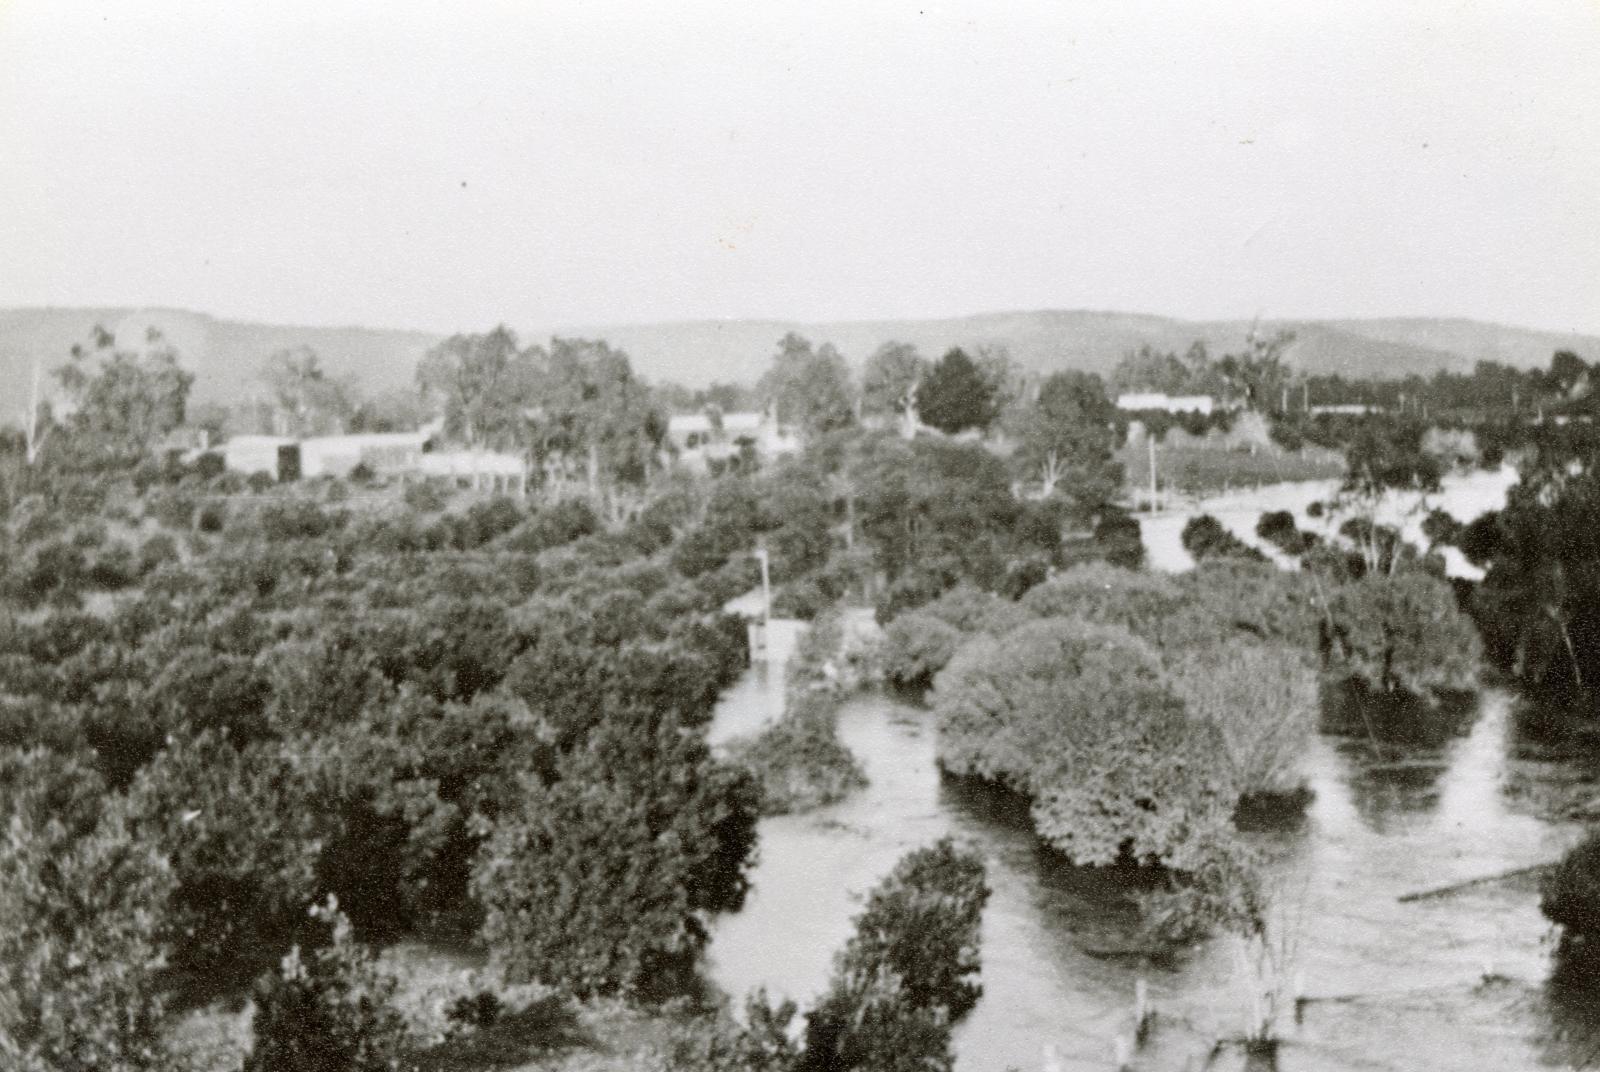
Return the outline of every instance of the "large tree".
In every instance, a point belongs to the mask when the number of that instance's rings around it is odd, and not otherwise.
[[[353,413],[349,390],[344,383],[327,375],[316,352],[308,346],[277,351],[266,362],[262,375],[272,394],[274,431],[295,436],[335,434],[343,430]]]
[[[1093,507],[1112,499],[1121,480],[1121,472],[1112,455],[1116,439],[1114,406],[1107,398],[1099,376],[1075,371],[1055,373],[1043,382],[1035,404],[1015,409],[1011,429],[1018,441],[1014,459],[1024,480],[1037,481],[1044,495],[1052,495],[1065,483],[1068,495]]]
[[[951,434],[974,428],[985,431],[995,418],[995,389],[975,362],[961,348],[954,348],[946,353],[931,369],[919,394],[922,418],[928,424],[944,432]]]
[[[457,334],[432,347],[418,363],[417,380],[425,399],[444,417],[446,433],[462,441],[471,449],[510,449],[520,444],[524,415],[536,381],[537,363],[534,352],[520,350],[514,333],[502,325],[485,334]]]
[[[534,452],[549,469],[568,475],[583,471],[592,491],[621,482],[639,484],[646,477],[650,463],[666,434],[666,419],[648,386],[634,375],[627,354],[600,340],[553,338],[549,352],[538,354],[536,383],[530,394]]]
[[[902,434],[910,439],[920,421],[918,395],[921,385],[929,370],[929,363],[912,344],[890,341],[879,347],[870,357],[863,372],[861,387],[862,409],[865,414],[891,417],[901,423]]]
[[[770,368],[761,381],[762,390],[776,408],[780,423],[799,429],[804,436],[811,438],[851,425],[854,419],[853,397],[848,367],[841,354],[829,343],[815,349],[810,341],[791,331],[780,340]]]
[[[176,352],[155,328],[147,329],[144,348],[137,350],[120,347],[111,332],[97,325],[88,346],[74,345],[70,361],[56,372],[71,405],[70,426],[78,448],[93,456],[127,459],[144,455],[173,429],[182,424],[193,375],[180,367]]]

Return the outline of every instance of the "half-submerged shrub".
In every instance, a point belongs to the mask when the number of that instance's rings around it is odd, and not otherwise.
[[[1414,569],[1404,569],[1391,576],[1375,573],[1338,586],[1330,596],[1323,649],[1329,668],[1359,680],[1370,692],[1433,699],[1475,690],[1481,653],[1479,638],[1469,619],[1460,611],[1452,588],[1446,581]]]
[[[1239,797],[1294,798],[1304,791],[1307,779],[1300,763],[1317,729],[1317,673],[1295,651],[1265,644],[1234,641],[1190,649],[1166,659],[1170,682],[1192,718],[1202,719],[1219,730],[1220,743],[1218,775],[1227,779]]]
[[[1197,562],[1216,557],[1234,557],[1248,559],[1260,559],[1264,556],[1260,552],[1235,536],[1211,515],[1203,514],[1190,519],[1185,525],[1180,537],[1183,546]]]
[[[1540,908],[1545,917],[1562,928],[1561,949],[1563,956],[1589,964],[1600,954],[1600,831],[1594,831],[1567,853],[1558,865],[1546,873],[1542,881]]]
[[[1123,860],[1170,865],[1185,852],[1191,840],[1228,821],[1234,802],[1217,729],[1203,720],[1191,718],[1166,679],[1156,651],[1124,630],[1073,619],[1047,619],[998,638],[980,637],[966,644],[935,681],[933,705],[940,720],[940,762],[946,769],[999,782],[1032,798],[1035,829],[1053,846],[1080,864],[1110,864]]]
[[[982,911],[989,895],[982,860],[946,841],[908,854],[870,895],[852,938],[838,957],[832,985],[807,1018],[802,1068],[819,1072],[847,1069],[929,1070],[950,1068],[949,1024],[971,1009],[981,992],[976,980],[980,965],[979,936]]]
[[[867,779],[854,755],[837,739],[835,705],[829,697],[816,694],[791,696],[783,716],[754,736],[729,743],[728,760],[750,772],[760,788],[762,814],[777,815],[804,812],[839,801],[867,784]]]

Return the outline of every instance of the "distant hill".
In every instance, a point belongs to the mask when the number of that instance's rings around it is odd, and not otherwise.
[[[523,333],[525,340],[541,340],[553,333],[604,338],[630,353],[635,369],[646,378],[701,386],[712,381],[754,381],[766,368],[778,339],[791,329],[819,343],[831,342],[857,365],[885,340],[912,342],[932,358],[952,346],[1004,345],[1023,366],[1042,372],[1068,368],[1107,373],[1125,353],[1142,345],[1181,352],[1198,338],[1217,354],[1242,346],[1252,325],[1246,321],[1188,321],[1153,315],[1087,311],[1035,311],[924,320],[814,322],[762,320],[692,321],[629,325],[579,325]],[[259,369],[276,350],[304,345],[315,349],[330,374],[349,377],[368,393],[410,386],[418,358],[440,337],[423,332],[355,327],[302,327],[221,320],[206,314],[174,309],[47,308],[0,310],[0,423],[14,420],[34,358],[53,369],[99,322],[125,339],[141,340],[147,327],[159,327],[196,374],[195,401],[242,402],[260,390]],[[1389,378],[1448,369],[1467,372],[1478,360],[1496,360],[1521,367],[1544,366],[1556,349],[1573,349],[1590,362],[1600,360],[1600,337],[1541,331],[1466,320],[1419,319],[1274,321],[1255,326],[1258,331],[1292,330],[1297,336],[1286,357],[1294,367],[1359,377]]]

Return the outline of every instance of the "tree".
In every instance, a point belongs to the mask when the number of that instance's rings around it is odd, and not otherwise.
[[[78,447],[89,456],[125,461],[146,455],[166,434],[183,423],[193,375],[180,367],[177,355],[155,328],[148,329],[143,350],[120,349],[112,333],[97,325],[89,346],[74,345],[70,361],[55,372],[71,404],[70,426]]]
[[[931,369],[919,393],[922,417],[930,425],[949,435],[968,429],[986,430],[996,417],[995,389],[972,359],[959,347],[947,352]]]
[[[1030,623],[1000,638],[981,636],[966,643],[935,680],[933,706],[940,723],[940,764],[950,771],[997,781],[1032,798],[1034,824],[1041,837],[1081,865],[1110,865],[1125,857],[1136,862],[1177,866],[1193,854],[1196,844],[1227,826],[1236,798],[1215,727],[1188,716],[1181,698],[1173,692],[1154,649],[1124,630],[1066,617]]]
[[[535,354],[519,350],[516,336],[502,324],[486,334],[454,335],[433,347],[419,360],[416,379],[425,399],[443,414],[446,433],[461,440],[471,449],[513,449],[521,443],[524,423],[523,412],[530,402],[538,372]]]
[[[791,331],[780,340],[771,366],[762,381],[762,390],[776,408],[780,423],[800,429],[804,436],[812,438],[853,424],[854,416],[849,370],[842,356],[830,343],[814,350],[809,340]]]
[[[266,362],[261,375],[273,393],[275,432],[296,437],[340,433],[352,415],[353,408],[345,385],[325,375],[315,350],[303,346],[276,352]]]
[[[861,391],[863,413],[891,417],[900,422],[902,435],[908,439],[913,437],[920,422],[918,396],[921,385],[929,370],[929,364],[913,345],[891,341],[882,345],[871,355],[863,372]]]
[[[673,986],[687,978],[706,939],[701,913],[738,907],[745,889],[744,868],[755,841],[756,788],[746,775],[712,763],[702,740],[668,718],[655,730],[631,724],[620,711],[565,758],[553,781],[527,776],[511,810],[497,821],[476,865],[473,888],[486,910],[483,937],[512,981],[538,980],[584,996]]]
[[[49,401],[40,397],[40,363],[35,359],[32,368],[29,402],[24,414],[24,427],[23,432],[26,463],[30,466],[36,463],[53,427],[53,417]]]
[[[1115,408],[1107,398],[1098,375],[1079,372],[1056,372],[1042,383],[1036,404],[1021,408],[1015,415],[1013,430],[1019,440],[1014,457],[1021,472],[1028,478],[1037,479],[1044,495],[1051,496],[1065,480],[1070,495],[1092,509],[1112,499],[1121,483],[1121,467],[1113,461]]]
[[[553,337],[549,352],[538,357],[535,382],[529,396],[533,416],[531,425],[536,458],[565,477],[582,472],[592,493],[617,483],[642,484],[666,434],[667,422],[647,386],[634,376],[627,354],[602,341]]]
[[[1372,574],[1336,587],[1329,601],[1330,658],[1372,689],[1385,694],[1408,694],[1422,697],[1471,690],[1476,684],[1480,650],[1478,637],[1469,620],[1459,611],[1452,588],[1445,582],[1413,568],[1392,575]]]
[[[115,797],[102,809],[105,787],[91,769],[42,748],[0,755],[0,810],[9,825],[0,841],[0,1014],[0,1065],[26,1072],[89,1069],[106,1072],[151,1072],[171,1066],[161,1043],[162,1006],[158,981],[165,957],[159,934],[173,878],[161,855],[131,834],[126,807]]]

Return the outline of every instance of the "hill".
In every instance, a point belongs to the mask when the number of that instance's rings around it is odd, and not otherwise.
[[[627,351],[643,377],[700,386],[712,381],[754,381],[765,369],[779,337],[794,330],[818,343],[831,342],[857,365],[885,340],[910,341],[932,357],[953,346],[1004,345],[1024,367],[1045,372],[1070,368],[1107,373],[1125,353],[1142,345],[1181,352],[1198,338],[1218,354],[1242,346],[1252,325],[1245,321],[1189,321],[1155,315],[1088,311],[1038,311],[983,314],[945,319],[814,322],[767,320],[688,321],[629,325],[578,325],[523,333],[531,341],[554,333],[604,338]],[[87,339],[93,324],[103,324],[125,339],[141,339],[149,326],[159,328],[196,373],[195,401],[233,403],[250,399],[260,389],[259,372],[266,358],[277,350],[304,345],[317,351],[330,374],[351,378],[367,393],[410,386],[417,360],[440,337],[424,332],[356,327],[305,327],[232,321],[178,309],[38,308],[0,310],[0,400],[24,398],[32,362],[37,358],[49,369],[63,362],[73,344]],[[1286,356],[1293,367],[1352,376],[1386,378],[1447,369],[1465,371],[1484,358],[1524,367],[1546,364],[1555,349],[1573,349],[1590,361],[1600,360],[1600,337],[1548,332],[1466,320],[1434,319],[1268,321],[1256,327],[1261,331],[1291,330],[1297,335]],[[0,421],[12,421],[21,404],[0,403]]]

